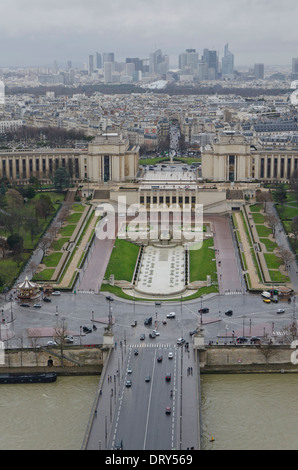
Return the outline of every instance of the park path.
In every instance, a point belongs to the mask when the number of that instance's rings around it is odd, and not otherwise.
[[[203,219],[212,223],[212,228],[214,239],[214,246],[217,265],[218,281],[220,294],[233,293],[237,292],[241,293],[243,289],[241,279],[241,275],[242,275],[240,267],[237,261],[237,251],[234,245],[229,221],[228,217],[205,216],[207,217]]]
[[[93,230],[94,230],[98,221],[97,217],[92,217],[91,214],[92,219],[89,224],[83,236],[80,244],[74,248],[75,252],[62,280],[56,288],[67,288],[70,284],[74,274],[79,264],[81,258],[87,246]],[[88,219],[87,222],[88,224]]]
[[[256,289],[267,289],[267,287],[259,282],[259,278],[251,252],[251,248],[243,222],[242,217],[242,212],[235,212],[235,218],[237,223],[237,227],[239,232],[242,248],[242,251],[245,257],[246,264],[248,273],[250,278],[251,288]]]

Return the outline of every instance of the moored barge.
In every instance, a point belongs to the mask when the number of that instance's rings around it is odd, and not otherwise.
[[[19,373],[13,374],[0,374],[0,384],[21,384],[44,383],[51,383],[57,381],[57,373],[41,373],[23,374]]]

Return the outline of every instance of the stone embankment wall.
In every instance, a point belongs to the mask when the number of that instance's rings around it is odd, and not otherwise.
[[[278,346],[274,345],[264,345],[246,346],[242,345],[232,346],[224,346],[219,345],[215,346],[206,346],[205,350],[199,352],[200,358],[200,365],[202,373],[209,371],[236,372],[251,371],[249,372],[269,371],[276,372],[285,369],[298,372],[298,365],[295,364],[295,359],[298,354],[298,348],[296,355],[296,350],[287,345]]]
[[[46,369],[57,372],[62,372],[74,374],[81,374],[92,373],[96,374],[101,372],[108,353],[107,349],[100,346],[85,347],[69,346],[63,352],[63,361],[61,361],[61,354],[59,348],[38,348],[18,349],[6,350],[4,355],[5,363],[0,365],[0,373],[39,372]],[[52,365],[50,368],[47,361],[52,360]]]

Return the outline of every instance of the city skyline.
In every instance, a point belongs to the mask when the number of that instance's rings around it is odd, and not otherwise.
[[[295,33],[298,6],[295,0],[285,0],[282,4],[276,0],[225,0],[221,2],[210,0],[207,5],[201,1],[193,0],[180,1],[176,0],[153,0],[149,4],[143,0],[112,1],[108,4],[94,0],[55,0],[40,2],[33,0],[1,0],[2,10],[0,21],[0,40],[3,45],[0,56],[0,67],[27,66],[41,66],[51,63],[55,60],[60,63],[70,60],[74,63],[87,63],[88,55],[96,52],[114,52],[116,61],[124,61],[126,57],[148,58],[151,53],[158,48],[170,56],[170,66],[178,65],[178,55],[188,48],[195,48],[201,57],[205,48],[217,51],[220,57],[224,57],[224,48],[227,43],[235,58],[235,67],[252,66],[256,64],[291,66],[292,58],[298,55],[298,44]]]

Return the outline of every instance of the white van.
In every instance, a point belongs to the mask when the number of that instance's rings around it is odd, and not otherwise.
[[[260,295],[264,298],[268,298],[268,300],[271,296],[272,295],[268,292],[266,291],[262,291],[264,292]]]

